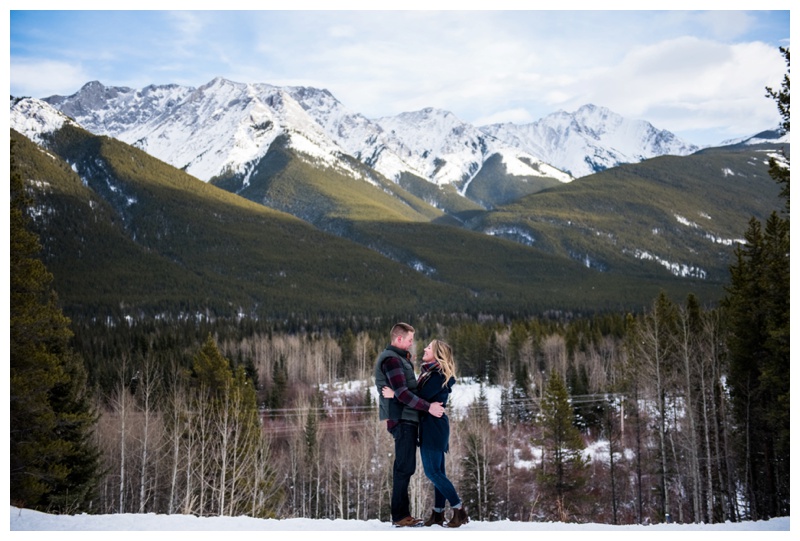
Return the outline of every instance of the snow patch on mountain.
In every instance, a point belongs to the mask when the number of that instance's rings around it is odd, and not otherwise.
[[[348,109],[328,91],[305,87],[286,87],[285,91],[291,96],[322,129],[329,138],[345,152],[386,177],[396,181],[404,171],[424,178],[424,174],[402,159],[400,154],[409,155],[410,151],[393,135],[388,133],[376,122]]]
[[[484,229],[484,234],[506,238],[528,246],[533,246],[536,241],[532,233],[518,226],[500,226]]]
[[[727,246],[731,246],[736,243],[741,244],[745,243],[745,239],[729,239],[718,236],[705,230],[698,224],[679,214],[673,214],[679,224],[704,232],[703,233],[704,238],[714,243]],[[710,216],[704,213],[703,217],[710,220]]]
[[[510,151],[503,149],[496,151],[500,156],[508,174],[515,176],[526,177],[532,176],[553,178],[563,183],[571,182],[573,178],[572,176],[532,156],[532,155],[515,150]]]
[[[396,116],[379,118],[375,121],[387,132],[393,136],[390,141],[403,141],[403,147],[390,149],[402,152],[401,158],[415,170],[421,172],[423,177],[440,186],[453,182],[459,189],[479,171],[484,159],[485,144],[479,130],[459,120],[452,113],[431,108],[427,108],[416,112],[402,113]]]
[[[683,263],[673,262],[663,258],[644,250],[636,249],[631,253],[636,259],[653,261],[665,267],[674,275],[678,277],[689,278],[694,278],[705,279],[707,275],[706,271],[699,267],[688,265]],[[623,253],[628,253],[628,250],[623,250]]]

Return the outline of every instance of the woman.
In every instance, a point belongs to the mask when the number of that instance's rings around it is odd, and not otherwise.
[[[452,482],[447,478],[445,470],[445,454],[449,449],[449,420],[446,413],[439,418],[423,413],[420,418],[420,455],[426,477],[434,484],[434,505],[431,515],[425,522],[425,526],[444,525],[445,502],[449,501],[454,513],[446,527],[457,527],[469,521],[467,514]],[[434,339],[424,350],[420,375],[417,382],[416,395],[430,402],[441,402],[444,406],[455,382],[455,366],[451,347],[443,341]],[[391,398],[395,395],[390,387],[383,387],[382,393],[385,398]]]

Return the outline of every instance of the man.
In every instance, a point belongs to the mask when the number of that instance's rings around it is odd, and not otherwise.
[[[441,402],[430,403],[420,398],[414,393],[417,383],[412,363],[410,350],[413,344],[415,331],[411,325],[401,322],[394,325],[391,331],[391,343],[377,358],[374,373],[379,399],[379,408],[380,420],[387,420],[387,428],[394,438],[395,452],[393,471],[391,506],[392,522],[397,527],[422,526],[423,520],[412,516],[410,512],[409,483],[416,467],[416,454],[419,419],[419,411],[425,411],[436,417],[441,417],[445,411]],[[394,400],[382,397],[381,391],[384,386],[390,386],[394,392]]]

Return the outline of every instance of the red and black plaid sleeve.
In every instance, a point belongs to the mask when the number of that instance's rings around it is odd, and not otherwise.
[[[388,357],[384,362],[383,368],[389,382],[389,386],[394,390],[395,398],[407,406],[422,411],[428,411],[430,407],[430,403],[420,398],[408,389],[407,383],[400,359],[396,357]]]

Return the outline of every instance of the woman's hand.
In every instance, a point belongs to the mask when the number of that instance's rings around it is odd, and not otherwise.
[[[386,386],[385,385],[382,389],[382,396],[385,398],[390,399],[394,397],[394,392],[390,387]]]

